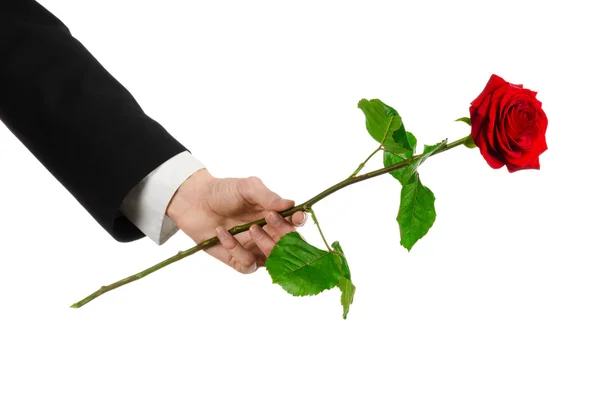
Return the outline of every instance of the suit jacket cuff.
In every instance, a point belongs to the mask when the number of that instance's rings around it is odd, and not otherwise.
[[[179,230],[174,221],[166,215],[166,209],[172,197],[184,181],[197,171],[205,167],[200,161],[193,157],[189,151],[184,151],[169,159],[149,174],[132,189],[121,204],[120,209],[124,216],[141,231],[158,245],[162,245]]]

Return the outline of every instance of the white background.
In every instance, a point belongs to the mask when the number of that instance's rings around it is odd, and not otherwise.
[[[0,127],[1,224],[0,289],[0,396],[328,396],[598,396],[600,392],[600,273],[598,255],[598,196],[593,192],[598,178],[598,24],[590,2],[475,1],[471,2],[393,1],[108,1],[45,0],[41,2],[60,18],[113,75],[131,91],[144,109],[220,177],[256,175],[280,195],[301,202],[349,175],[376,145],[364,129],[364,117],[356,105],[361,98],[379,98],[396,108],[422,144],[466,136],[469,127],[451,120],[464,116],[492,73],[537,91],[549,118],[548,151],[541,156],[541,171],[508,172],[489,168],[477,150],[458,148],[432,159],[422,167],[422,180],[435,192],[438,218],[430,233],[408,253],[400,246],[396,217],[400,187],[391,177],[382,176],[340,191],[315,207],[329,240],[340,240],[350,262],[357,293],[347,321],[342,321],[338,290],[303,299],[291,297],[271,282],[264,268],[250,276],[241,275],[201,252],[152,276],[111,293],[76,311],[68,306],[99,287],[141,270],[194,244],[181,232],[160,248],[147,238],[129,244],[116,243],[5,127]],[[322,245],[312,221],[300,231],[311,243]],[[367,169],[380,168],[378,158]]]

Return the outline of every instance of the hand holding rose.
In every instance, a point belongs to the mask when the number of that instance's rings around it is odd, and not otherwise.
[[[294,201],[284,199],[266,187],[258,177],[238,178],[216,178],[209,173],[207,169],[201,169],[188,178],[177,191],[168,206],[167,213],[184,232],[197,244],[215,235],[219,238],[220,244],[204,249],[207,253],[242,273],[252,273],[265,263],[266,259],[276,242],[284,235],[295,230],[295,226],[302,226],[305,221],[305,214],[300,211],[284,219],[278,213],[294,206]],[[248,232],[241,233],[234,237],[228,230],[234,226],[265,217],[267,224],[263,229],[256,226]]]

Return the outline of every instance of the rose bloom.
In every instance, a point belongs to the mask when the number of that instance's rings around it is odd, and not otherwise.
[[[471,137],[485,159],[492,168],[500,168],[505,165],[510,172],[526,169],[540,169],[539,157],[547,148],[545,136],[548,122],[541,103],[536,97],[536,92],[526,89],[521,85],[510,84],[497,75],[492,75],[482,93],[471,103],[470,112],[472,126]]]

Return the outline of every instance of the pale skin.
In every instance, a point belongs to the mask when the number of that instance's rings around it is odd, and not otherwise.
[[[273,248],[282,236],[296,230],[295,226],[302,226],[306,220],[306,214],[300,210],[284,220],[278,213],[294,206],[294,201],[282,198],[266,187],[258,177],[238,178],[217,178],[211,175],[207,169],[201,169],[188,178],[178,189],[167,208],[167,214],[185,234],[189,236],[197,244],[216,235],[221,244],[206,249],[205,252],[227,264],[239,272],[246,274],[254,272],[265,263]],[[243,232],[232,236],[227,230],[233,227],[263,218],[267,219],[264,227],[253,225],[248,232]]]

